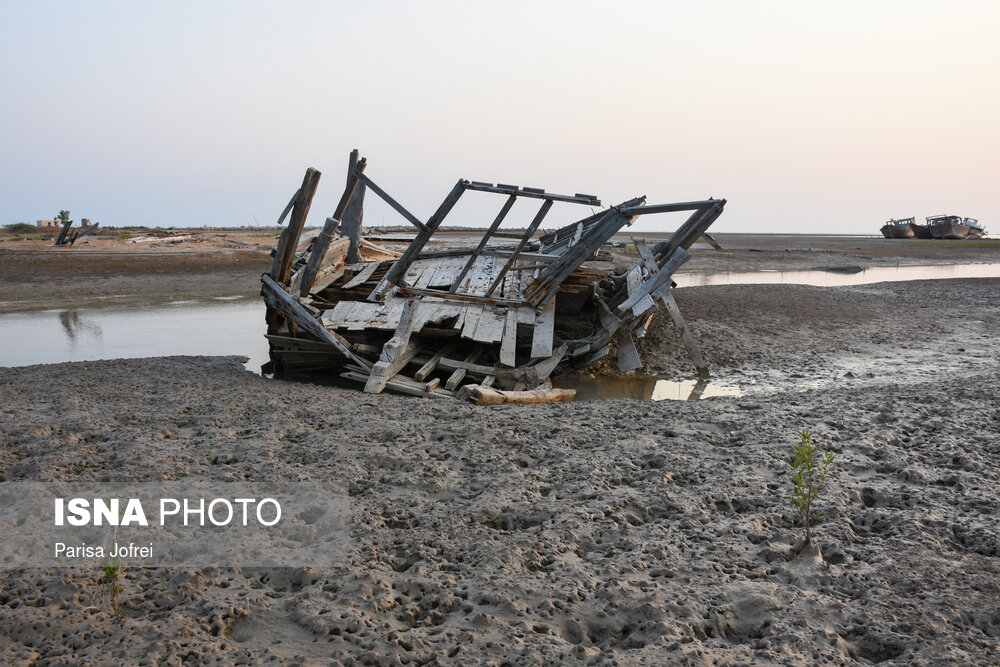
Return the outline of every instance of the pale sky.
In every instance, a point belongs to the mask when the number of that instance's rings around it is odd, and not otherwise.
[[[324,172],[308,223],[320,225],[341,197],[349,151],[357,147],[369,160],[366,173],[420,218],[426,219],[459,178],[598,195],[607,206],[644,193],[652,203],[723,197],[730,200],[714,231],[741,232],[874,233],[887,218],[950,213],[979,218],[992,233],[1000,233],[1000,2],[488,2],[61,2],[0,0],[0,224],[53,217],[60,209],[113,226],[272,225],[310,165]],[[488,225],[504,200],[496,195],[469,192],[445,224]],[[395,213],[369,197],[365,224],[405,224]],[[557,203],[545,227],[588,215],[586,207]],[[522,202],[505,226],[525,225],[539,204]],[[677,217],[645,218],[636,231],[676,227]]]

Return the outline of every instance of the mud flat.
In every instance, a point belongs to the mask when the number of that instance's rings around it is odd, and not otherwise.
[[[681,289],[677,297],[716,375],[743,387],[744,396],[691,402],[612,401],[486,408],[265,379],[245,371],[239,358],[178,357],[7,368],[0,377],[1,480],[328,479],[343,479],[352,504],[351,541],[343,563],[333,568],[251,569],[126,569],[120,621],[97,598],[96,570],[35,568],[0,571],[0,663],[163,662],[167,664],[287,661],[302,664],[545,663],[616,664],[996,664],[1000,659],[1000,367],[1000,280],[957,280],[837,288],[725,286]],[[820,446],[836,454],[836,473],[819,504],[814,550],[796,551],[802,533],[793,523],[786,458],[799,430],[813,431]],[[639,346],[645,362],[666,373],[687,373],[682,347],[664,321]]]

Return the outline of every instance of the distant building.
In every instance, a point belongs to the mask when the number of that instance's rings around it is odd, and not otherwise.
[[[37,220],[37,228],[61,228],[61,223],[57,220]]]

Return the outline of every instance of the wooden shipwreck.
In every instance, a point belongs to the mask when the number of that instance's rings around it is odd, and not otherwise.
[[[607,355],[613,341],[617,344],[619,367],[624,373],[642,367],[633,339],[644,335],[656,308],[664,307],[676,324],[701,376],[709,372],[673,298],[671,275],[690,257],[688,249],[724,211],[725,199],[650,205],[641,196],[586,216],[579,221],[535,238],[551,206],[560,203],[601,207],[598,198],[584,194],[563,195],[532,188],[459,179],[430,219],[419,220],[366,175],[366,161],[355,150],[350,157],[346,188],[335,211],[313,238],[300,238],[321,173],[310,168],[277,222],[289,221],[278,241],[271,272],[261,276],[271,360],[263,369],[281,376],[329,374],[359,383],[368,392],[392,391],[434,398],[461,398],[482,404],[568,400],[574,392],[552,388],[549,376],[559,365],[585,366]],[[614,234],[643,214],[688,211],[689,217],[668,240],[651,247],[638,240],[639,260],[627,271],[616,274],[604,245]],[[499,213],[475,245],[444,246],[433,236],[457,202],[466,192],[497,194],[503,199]],[[383,200],[416,228],[416,236],[401,253],[363,238],[363,200],[369,191]],[[527,229],[514,234],[499,229],[517,199],[537,199],[541,205]]]

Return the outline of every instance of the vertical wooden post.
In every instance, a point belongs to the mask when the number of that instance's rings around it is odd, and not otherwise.
[[[359,249],[360,240],[363,229],[363,210],[366,187],[363,182],[358,182],[341,219],[341,233],[351,240],[346,259],[347,264],[362,262]],[[347,188],[352,187],[352,176],[359,165],[359,151],[356,149],[351,152],[347,180]],[[359,169],[363,172],[363,164]]]
[[[299,192],[299,196],[293,205],[288,227],[283,232],[279,240],[271,273],[271,277],[280,284],[287,284],[296,248],[317,188],[321,173],[313,168],[308,168],[304,176],[302,185]]]

